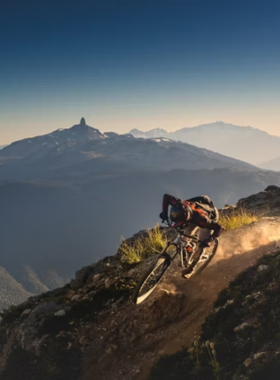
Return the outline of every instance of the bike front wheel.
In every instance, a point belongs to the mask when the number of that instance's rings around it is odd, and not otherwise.
[[[138,284],[135,289],[133,294],[132,299],[134,303],[139,304],[143,302],[155,289],[159,283],[171,263],[171,257],[166,253],[162,253],[156,261],[148,270],[143,276]]]

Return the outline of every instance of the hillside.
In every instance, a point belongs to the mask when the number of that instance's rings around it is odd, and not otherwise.
[[[274,248],[274,252],[258,260],[255,265],[251,265],[224,289],[220,292],[209,315],[206,319],[199,334],[193,337],[192,347],[186,348],[176,353],[164,357],[156,364],[151,373],[148,380],[167,380],[171,379],[182,380],[186,378],[194,380],[207,379],[221,379],[225,380],[238,378],[260,380],[264,379],[275,380],[279,379],[279,368],[280,364],[279,351],[279,325],[280,299],[279,294],[280,254],[279,245]]]
[[[227,286],[241,272],[249,267],[247,274],[241,275],[230,287],[230,291],[223,291],[215,305],[216,311],[207,320],[201,338],[215,339],[216,330],[207,330],[207,326],[214,326],[221,318],[225,322],[219,336],[223,341],[223,332],[227,333],[231,327],[236,328],[246,322],[251,326],[246,318],[257,309],[256,319],[269,309],[263,301],[262,293],[258,293],[255,310],[253,297],[250,308],[242,308],[242,297],[251,294],[255,287],[259,292],[267,289],[265,295],[276,290],[275,286],[267,287],[266,284],[278,284],[275,269],[260,268],[256,260],[277,250],[280,233],[279,220],[280,189],[273,188],[242,200],[237,204],[237,208],[258,204],[259,212],[263,203],[262,218],[258,221],[234,231],[225,232],[220,239],[221,246],[216,256],[204,273],[187,282],[180,277],[180,270],[174,262],[161,286],[141,306],[136,306],[130,302],[130,296],[137,280],[150,263],[151,257],[135,265],[124,265],[123,253],[119,250],[117,255],[106,258],[77,272],[74,280],[63,287],[31,298],[19,306],[11,308],[3,313],[0,328],[1,345],[0,358],[0,368],[2,380],[14,380],[22,376],[29,379],[84,380],[95,378],[113,380],[133,380],[148,379],[150,370],[158,362],[157,366],[151,374],[151,379],[168,378],[174,373],[179,377],[187,374],[180,359],[186,356],[185,352],[169,359],[164,356],[180,351],[183,344],[191,348],[194,336],[200,334],[200,327],[210,313],[219,292]],[[264,348],[250,343],[237,356],[234,350],[241,347],[234,337],[243,333],[241,327],[233,333],[233,343],[229,341],[221,347],[217,340],[217,355],[230,352],[225,347],[233,350],[233,363],[240,362],[240,357],[249,358],[254,354],[258,358],[263,357]],[[258,342],[270,341],[271,347],[275,348],[273,337],[280,333],[277,314],[273,317],[272,311],[278,312],[277,305],[271,303],[269,307],[273,321],[273,334],[258,337]],[[146,237],[146,232],[142,232],[131,239],[129,244],[134,244],[140,238]],[[262,265],[268,265],[269,260],[278,260],[276,254],[263,260]],[[230,313],[229,324],[226,323],[225,313]],[[269,212],[279,216],[266,216],[269,204]],[[192,369],[187,358],[183,364]],[[229,305],[228,299],[233,300],[235,307]],[[170,363],[169,367],[164,367],[164,363]],[[159,357],[166,358],[158,363]],[[22,364],[15,367],[15,361]],[[208,366],[207,371],[213,376]],[[185,370],[179,373],[180,367]],[[165,229],[167,234],[173,233]]]
[[[279,157],[279,151],[280,137],[271,135],[259,129],[251,127],[243,127],[225,123],[221,121],[218,121],[213,123],[200,125],[195,127],[185,128],[169,133],[162,129],[156,129],[145,132],[140,131],[136,129],[131,130],[130,133],[137,137],[149,138],[154,137],[163,137],[187,143],[233,157],[270,170],[280,170],[280,166],[269,162]]]

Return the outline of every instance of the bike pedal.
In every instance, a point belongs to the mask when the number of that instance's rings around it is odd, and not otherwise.
[[[192,272],[191,274],[182,275],[182,278],[187,279],[188,279],[192,276]]]

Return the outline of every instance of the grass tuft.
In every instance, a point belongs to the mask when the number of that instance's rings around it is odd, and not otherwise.
[[[232,230],[240,227],[246,225],[248,225],[258,220],[258,217],[254,214],[248,212],[243,209],[236,211],[229,215],[230,216],[222,215],[220,216],[219,223],[223,226],[228,230]]]
[[[134,264],[138,263],[152,254],[156,254],[160,253],[163,249],[167,242],[167,237],[165,232],[161,230],[159,225],[156,225],[154,229],[148,231],[148,236],[137,239],[133,245],[128,244],[123,238],[123,242],[119,250],[122,255],[122,262],[128,264]]]

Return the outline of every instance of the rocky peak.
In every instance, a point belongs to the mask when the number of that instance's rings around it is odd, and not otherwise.
[[[82,140],[86,139],[87,140],[91,140],[102,139],[107,137],[103,134],[97,129],[87,125],[84,117],[82,117],[79,124],[77,124],[73,126],[69,129],[64,130],[68,136],[67,135],[68,140],[70,138],[76,140]]]
[[[84,117],[82,117],[80,121],[80,126],[86,126],[86,122]]]

